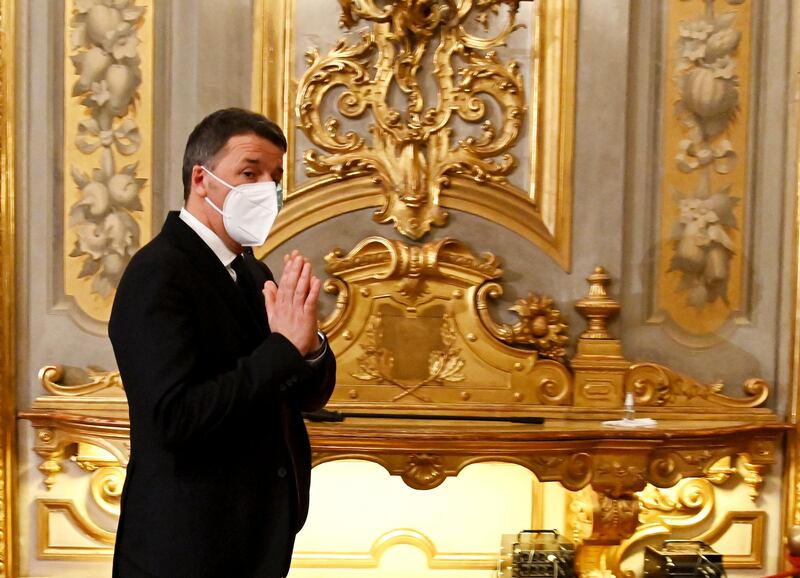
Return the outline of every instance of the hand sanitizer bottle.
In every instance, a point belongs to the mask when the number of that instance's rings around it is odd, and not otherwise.
[[[628,421],[632,421],[635,419],[634,398],[633,392],[627,392],[625,396],[624,403],[624,420]]]

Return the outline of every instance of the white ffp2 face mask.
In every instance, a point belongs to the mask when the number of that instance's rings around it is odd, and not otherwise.
[[[279,206],[276,185],[273,181],[264,181],[253,183],[246,183],[235,186],[230,185],[218,177],[205,167],[201,166],[204,171],[220,183],[231,189],[225,199],[222,209],[218,208],[206,195],[205,200],[219,213],[223,216],[223,223],[226,231],[231,238],[242,246],[260,246],[265,242],[277,215]]]

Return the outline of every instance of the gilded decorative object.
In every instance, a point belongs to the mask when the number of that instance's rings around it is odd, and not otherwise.
[[[0,238],[0,311],[3,321],[0,325],[0,396],[4,402],[0,406],[0,499],[0,578],[17,575],[16,538],[16,425],[15,409],[16,405],[16,289],[15,170],[15,133],[16,129],[15,88],[15,4],[14,0],[0,0],[0,122]]]
[[[750,498],[754,503],[760,495],[761,489],[763,485],[763,480],[762,473],[765,466],[751,463],[747,454],[738,454],[736,462],[736,468],[745,484],[750,487]]]
[[[576,303],[575,307],[588,321],[588,327],[581,335],[578,341],[576,354],[570,363],[575,375],[574,402],[576,406],[591,407],[621,408],[623,403],[623,375],[631,363],[623,357],[621,341],[611,335],[608,329],[608,322],[620,311],[620,304],[607,292],[611,279],[603,267],[597,266],[587,280],[589,287],[587,295]]]
[[[406,484],[415,489],[431,489],[438,486],[444,481],[445,477],[442,464],[442,460],[439,456],[428,454],[412,454],[408,459],[406,467],[402,475],[402,477]]]
[[[625,390],[633,392],[636,405],[661,407],[675,405],[703,407],[752,408],[759,406],[766,400],[769,394],[769,385],[763,379],[750,379],[744,383],[743,388],[747,398],[734,398],[718,393],[724,389],[723,383],[703,384],[668,368],[654,363],[639,363],[631,365],[625,376]]]
[[[502,293],[502,287],[494,282],[482,286],[477,295],[477,308],[484,325],[496,338],[513,345],[530,345],[541,356],[564,362],[566,353],[565,346],[569,339],[567,333],[568,326],[550,297],[531,294],[526,298],[519,299],[508,309],[519,317],[519,321],[513,325],[496,323],[492,318],[489,312],[488,298],[498,298]]]
[[[587,279],[590,285],[589,291],[586,297],[577,302],[575,307],[589,322],[587,329],[581,335],[581,339],[611,339],[607,326],[609,320],[619,312],[620,306],[618,302],[607,294],[611,279],[603,267],[598,266]]]
[[[120,513],[120,506],[122,490],[124,483],[126,472],[124,468],[117,466],[112,467],[104,467],[96,469],[92,472],[91,486],[91,494],[94,501],[102,509],[112,516],[119,517]]]
[[[306,52],[307,69],[299,83],[297,101],[298,126],[325,155],[311,148],[303,154],[309,176],[333,175],[340,180],[352,175],[371,175],[384,192],[384,204],[374,217],[379,222],[393,221],[398,232],[417,240],[434,225],[444,226],[447,216],[438,203],[441,190],[450,186],[452,175],[464,175],[487,185],[504,182],[517,162],[507,151],[519,136],[526,100],[523,79],[516,62],[503,62],[492,49],[500,47],[515,29],[516,3],[512,1],[506,28],[494,38],[482,41],[465,33],[462,23],[472,15],[472,0],[463,2],[424,0],[398,0],[381,9],[369,1],[340,0],[344,11],[340,22],[348,28],[363,20],[377,24],[354,45],[342,39],[325,58],[314,47]],[[371,144],[354,132],[339,134],[339,121],[332,117],[323,120],[321,112],[326,95],[337,86],[346,90],[337,98],[338,112],[348,118],[357,118],[369,111],[375,123],[371,127]],[[427,107],[419,80],[423,61],[428,53],[433,54],[433,72],[438,89],[438,102]],[[453,114],[468,122],[484,121],[482,138],[463,138],[455,148],[452,143],[453,128],[448,127]],[[502,124],[498,129],[486,116],[486,104],[475,95],[487,94],[501,108]],[[392,79],[408,99],[405,112],[388,104]],[[456,55],[467,64],[458,70],[454,68]],[[485,9],[498,2],[484,2],[476,8]],[[374,58],[375,74],[368,72]]]
[[[67,384],[63,382],[64,376],[64,366],[46,366],[39,370],[39,379],[46,390],[55,395],[75,397],[91,395],[103,390],[114,388],[122,389],[121,379],[118,371],[109,372],[93,368],[89,368],[84,372],[88,381]]]
[[[662,190],[662,250],[659,279],[659,305],[680,329],[694,335],[712,334],[742,307],[742,284],[747,167],[739,158],[746,159],[749,113],[752,2],[737,0],[700,0],[669,3],[666,33],[672,46],[666,66],[672,73],[672,82],[667,83],[664,101],[675,106],[664,106],[664,159]]]
[[[358,41],[343,36],[327,55],[312,47],[306,51],[307,68],[301,79],[294,78],[294,1],[288,0],[267,3],[261,0],[255,4],[254,77],[254,106],[277,115],[289,136],[299,127],[315,147],[302,153],[310,179],[300,185],[292,170],[297,152],[290,142],[287,167],[287,203],[264,250],[271,250],[302,230],[342,213],[376,205],[381,207],[374,218],[381,222],[394,222],[397,229],[415,240],[446,220],[445,207],[466,211],[504,225],[540,247],[566,270],[570,266],[571,178],[574,114],[575,42],[577,27],[577,1],[551,0],[535,3],[528,27],[531,35],[529,83],[525,82],[518,64],[507,59],[503,45],[511,34],[518,34],[518,0],[399,0],[380,6],[371,1],[342,0],[342,25],[368,24]],[[510,152],[525,126],[530,149],[529,187],[520,189],[507,181],[517,162]],[[350,130],[340,121],[366,117],[373,121],[369,135]],[[481,136],[456,134],[460,122],[481,126]],[[282,104],[296,102],[295,118],[281,113]],[[476,19],[485,33],[467,31],[466,21]],[[488,117],[492,107],[501,109],[499,122]],[[435,102],[425,102],[427,88],[436,90]],[[395,90],[406,100],[400,107],[393,104]],[[326,116],[328,100],[340,118]],[[506,5],[502,22],[497,7]],[[277,60],[285,53],[287,62]]]
[[[72,182],[64,184],[64,288],[67,295],[72,296],[81,311],[96,321],[107,321],[116,286],[130,257],[151,235],[152,192],[146,185],[152,172],[152,8],[149,0],[125,0],[111,4],[97,0],[81,1],[69,0],[66,5],[68,24],[65,39],[65,108],[64,173]]]
[[[649,486],[637,494],[640,506],[639,523],[635,530],[610,553],[609,564],[616,576],[625,576],[632,578],[631,574],[622,571],[621,563],[632,549],[655,537],[661,536],[668,537],[674,531],[700,525],[711,518],[714,510],[715,500],[713,487],[710,482],[704,479],[693,478],[682,481],[672,489],[664,490]]]
[[[563,364],[539,356],[561,357],[566,340],[565,325],[552,300],[532,296],[517,302],[512,309],[521,319],[516,325],[497,324],[491,317],[487,298],[501,295],[499,260],[489,253],[477,257],[459,241],[448,239],[415,247],[378,237],[365,238],[349,254],[337,249],[326,257],[327,271],[334,276],[324,283],[325,290],[338,296],[336,306],[328,318],[321,323],[337,356],[339,382],[331,400],[331,406],[365,406],[384,409],[425,406],[469,412],[491,408],[501,411],[517,411],[535,405],[562,406],[570,403],[572,375]]]

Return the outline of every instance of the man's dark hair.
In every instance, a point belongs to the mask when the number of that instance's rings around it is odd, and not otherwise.
[[[184,200],[188,199],[191,187],[192,170],[195,165],[202,165],[212,170],[214,157],[227,143],[231,137],[239,135],[252,133],[271,142],[285,152],[287,148],[286,138],[278,125],[261,114],[239,108],[229,108],[216,111],[205,117],[193,130],[188,138],[184,154],[182,170],[182,177],[184,189]]]

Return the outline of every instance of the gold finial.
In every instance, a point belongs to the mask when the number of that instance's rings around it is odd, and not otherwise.
[[[592,274],[587,279],[590,285],[588,294],[575,305],[576,309],[588,320],[589,324],[587,328],[581,335],[582,339],[611,339],[607,326],[608,320],[619,312],[620,306],[616,300],[608,296],[607,289],[611,279],[603,267],[597,266]]]

